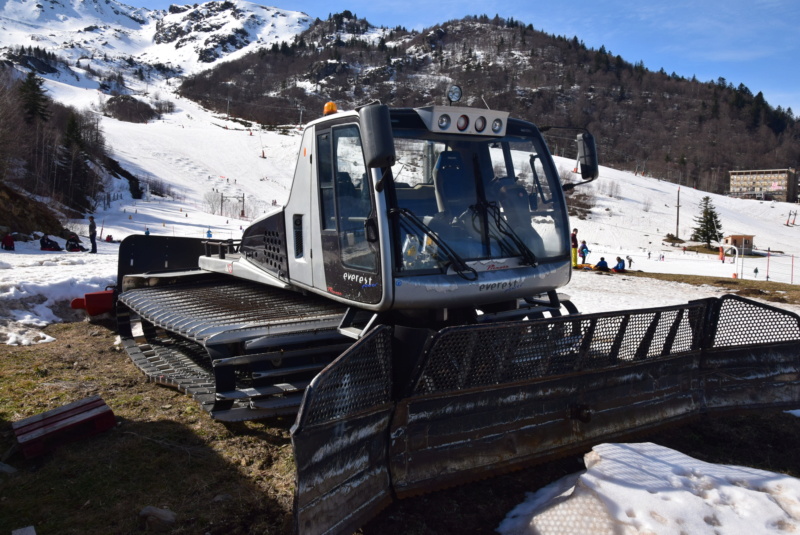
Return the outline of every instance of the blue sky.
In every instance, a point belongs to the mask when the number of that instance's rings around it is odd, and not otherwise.
[[[281,0],[274,2],[258,0],[259,4],[303,12],[313,17],[326,18],[328,14],[348,10],[378,26],[398,26],[420,30],[438,23],[468,15],[497,15],[518,20],[550,34],[576,36],[588,46],[596,49],[603,45],[611,52],[632,63],[642,60],[649,70],[660,70],[691,78],[694,74],[701,81],[717,80],[720,76],[737,86],[742,82],[756,95],[760,90],[773,107],[791,108],[796,117],[800,117],[800,0],[571,0],[564,2],[545,2],[541,0],[508,0],[489,7],[490,3],[476,0],[350,0],[334,3],[317,0]],[[139,0],[147,8],[165,8],[170,2],[162,0]]]

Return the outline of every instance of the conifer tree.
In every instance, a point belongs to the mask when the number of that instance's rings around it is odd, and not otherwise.
[[[704,242],[707,248],[711,248],[711,241],[720,241],[723,236],[721,223],[718,215],[709,196],[704,196],[701,201],[699,207],[701,211],[700,215],[693,220],[697,224],[693,229],[692,240],[697,241]]]
[[[83,141],[79,122],[75,113],[70,113],[68,118],[64,137],[62,142],[65,147],[83,149]]]
[[[50,116],[48,109],[48,98],[43,87],[44,80],[36,76],[34,72],[29,72],[26,78],[20,86],[19,91],[22,103],[22,108],[25,121],[28,124],[33,124],[36,119],[47,121]]]

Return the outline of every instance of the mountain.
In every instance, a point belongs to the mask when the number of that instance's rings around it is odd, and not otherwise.
[[[132,7],[113,0],[42,0],[38,2],[19,0],[1,0],[0,5],[0,54],[6,57],[19,55],[20,48],[50,50],[61,60],[72,66],[88,67],[99,72],[146,73],[156,70],[168,76],[182,76],[211,68],[222,61],[234,59],[274,43],[290,39],[310,26],[312,20],[303,13],[268,7],[240,0],[230,0],[190,5],[173,5],[166,11]]]
[[[800,167],[800,126],[792,111],[768,105],[762,94],[743,85],[735,87],[722,78],[706,82],[648,69],[641,62],[631,63],[602,47],[596,50],[586,47],[578,38],[549,35],[519,21],[483,15],[448,21],[418,32],[399,27],[378,33],[366,22],[345,11],[315,24],[289,41],[221,65],[206,73],[188,77],[181,86],[181,94],[215,109],[260,122],[294,122],[301,107],[319,116],[324,102],[331,99],[347,108],[375,100],[394,106],[418,106],[446,102],[447,86],[458,83],[464,90],[464,105],[503,109],[538,124],[589,129],[596,135],[604,164],[719,193],[728,190],[728,170]],[[572,142],[563,131],[554,130],[546,135],[555,153]]]
[[[580,39],[546,34],[521,21],[481,15],[435,24],[421,32],[398,28],[379,28],[345,10],[323,19],[239,0],[172,6],[164,11],[135,8],[110,0],[43,0],[39,3],[16,0],[0,0],[0,61],[79,88],[102,90],[95,109],[128,120],[150,120],[174,109],[162,96],[177,87],[180,95],[246,123],[272,127],[306,121],[320,116],[324,102],[332,100],[345,110],[376,99],[392,106],[419,106],[446,102],[445,93],[452,83],[464,87],[464,106],[501,108],[537,124],[591,130],[597,138],[603,164],[717,193],[728,191],[728,170],[800,167],[800,125],[791,109],[771,106],[758,91],[722,79],[703,81],[647,69],[641,62],[632,63],[602,47],[596,50],[586,47]],[[567,157],[572,137],[557,128],[545,134],[553,152]],[[121,94],[129,100],[108,103]]]

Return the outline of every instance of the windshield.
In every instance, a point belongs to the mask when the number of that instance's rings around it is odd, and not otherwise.
[[[397,204],[404,216],[399,218],[399,248],[403,256],[402,270],[443,269],[454,262],[452,251],[465,261],[521,257],[521,263],[535,265],[555,260],[568,254],[567,217],[564,212],[559,180],[551,164],[542,158],[549,159],[543,142],[539,136],[534,137],[509,135],[503,138],[480,138],[461,136],[432,140],[427,132],[418,132],[420,139],[404,130],[394,132],[397,163],[392,167]],[[412,217],[423,224],[413,224]]]

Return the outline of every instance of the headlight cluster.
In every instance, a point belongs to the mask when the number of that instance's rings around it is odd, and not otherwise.
[[[470,115],[463,114],[457,117],[456,126],[459,132],[464,132],[469,129],[471,122]],[[449,129],[452,123],[451,115],[444,113],[439,115],[437,123],[440,130],[445,131]],[[474,133],[482,133],[486,130],[487,120],[485,116],[479,116],[474,119],[473,126]],[[491,129],[493,134],[502,134],[504,124],[502,119],[497,118],[492,121]]]
[[[456,134],[483,135],[504,136],[505,132],[508,113],[491,110],[485,110],[461,107],[451,107],[434,106],[426,108],[417,108],[416,110],[425,122],[429,130],[433,132]]]

